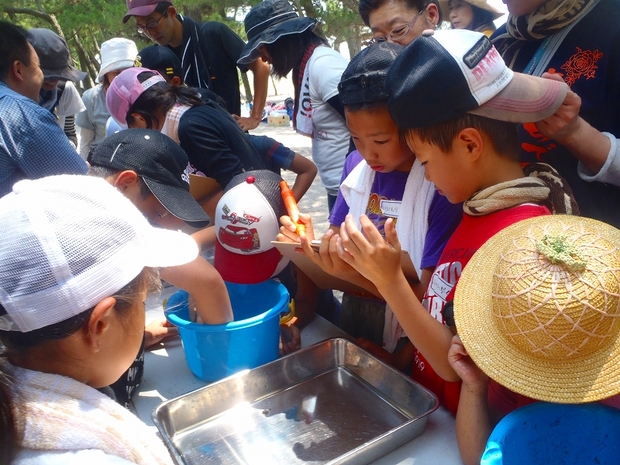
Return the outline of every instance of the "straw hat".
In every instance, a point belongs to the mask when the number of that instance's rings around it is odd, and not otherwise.
[[[551,215],[521,221],[499,232],[475,253],[465,268],[457,286],[454,304],[454,314],[457,330],[471,358],[489,377],[517,393],[536,399],[559,403],[581,403],[600,400],[620,393],[620,231],[607,224],[591,219],[562,215]]]
[[[487,11],[491,13],[493,20],[497,19],[505,14],[505,13],[498,10],[487,2],[486,0],[462,0],[473,6]],[[439,0],[442,16],[445,21],[449,21],[449,0]]]

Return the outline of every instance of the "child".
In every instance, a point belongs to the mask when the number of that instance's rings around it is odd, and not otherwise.
[[[114,382],[132,363],[142,341],[144,332],[144,302],[148,292],[157,287],[157,267],[177,266],[195,259],[198,251],[195,242],[186,234],[152,228],[139,211],[115,189],[104,181],[93,177],[63,175],[16,183],[12,192],[0,199],[0,220],[3,225],[0,244],[0,336],[3,345],[0,366],[0,461],[4,463],[114,463],[171,464],[170,456],[158,438],[135,416],[96,389]]]
[[[489,38],[496,29],[493,21],[504,15],[485,0],[440,0],[440,4],[443,17],[449,20],[453,29],[466,29],[483,33]]]
[[[400,247],[392,220],[385,224],[386,242],[365,216],[360,220],[366,239],[349,216],[341,230],[340,257],[375,284],[394,312],[404,330],[416,348],[416,364],[414,378],[435,392],[449,410],[456,413],[459,385],[444,382],[460,380],[446,359],[452,336],[450,317],[452,296],[461,272],[474,252],[494,233],[519,220],[550,213],[550,209],[559,212],[574,212],[576,207],[562,188],[568,189],[550,168],[539,165],[533,176],[525,177],[518,160],[519,147],[515,122],[541,120],[550,116],[560,107],[568,91],[567,86],[560,82],[511,73],[486,37],[466,29],[426,33],[414,41],[397,58],[387,74],[390,113],[400,128],[404,128],[407,143],[425,169],[427,177],[451,203],[465,202],[463,220],[448,242],[435,269],[421,304],[408,285],[399,265]]]
[[[204,227],[210,223],[210,219],[189,193],[188,159],[184,151],[168,137],[156,131],[148,129],[128,129],[105,138],[89,156],[90,175],[103,178],[120,191],[139,209],[150,222],[168,229],[178,229],[180,224],[186,223],[194,227]],[[181,266],[162,268],[159,273],[165,281],[187,291],[203,321],[209,324],[225,324],[233,319],[231,303],[223,279],[203,257],[199,256],[192,261]],[[118,381],[111,386],[119,403],[126,405],[141,381],[143,372],[143,350],[141,350],[134,364]],[[168,336],[179,333],[177,329],[163,317],[152,322],[146,327],[144,347],[148,348]]]
[[[246,134],[250,141],[268,169],[279,175],[281,169],[289,170],[297,174],[295,181],[292,187],[295,197],[299,201],[311,185],[317,173],[317,167],[313,162],[302,155],[293,151],[277,141],[269,137]],[[169,48],[155,45],[151,45],[142,49],[136,59],[136,66],[150,69],[159,72],[170,85],[177,86],[184,86],[180,60]],[[213,101],[219,104],[225,109],[225,102],[216,94],[208,89],[196,89],[200,95],[201,99],[206,102]]]
[[[330,217],[330,231],[325,235],[323,252],[316,254],[306,247],[307,252],[325,271],[362,287],[369,292],[355,294],[344,292],[339,326],[351,335],[362,338],[394,355],[385,357],[401,369],[406,368],[410,360],[401,349],[407,343],[390,310],[372,284],[349,266],[327,253],[329,238],[338,231],[348,212],[356,218],[365,213],[381,233],[387,218],[398,218],[397,228],[407,243],[404,249],[410,253],[418,278],[417,283],[412,284],[421,298],[445,243],[462,217],[461,207],[452,205],[436,192],[432,184],[424,179],[424,170],[411,151],[400,139],[398,129],[387,109],[388,96],[384,84],[388,69],[403,47],[389,42],[381,42],[370,46],[353,58],[343,74],[339,87],[339,95],[344,106],[348,127],[357,149],[346,160],[339,194]],[[363,342],[366,348],[372,348],[370,344]]]
[[[576,404],[598,401],[620,409],[620,380],[617,363],[620,352],[618,319],[620,315],[619,297],[620,281],[620,231],[609,225],[595,220],[562,215],[528,219],[507,227],[491,238],[475,253],[461,276],[454,300],[454,316],[459,335],[454,337],[449,353],[451,365],[463,381],[456,423],[459,448],[465,464],[480,463],[480,457],[494,424],[504,415],[536,400],[566,404]]]
[[[349,152],[349,142],[337,90],[337,84],[347,63],[342,55],[329,47],[326,40],[315,30],[319,23],[317,19],[300,16],[287,0],[264,0],[253,7],[243,19],[248,41],[237,63],[246,64],[259,60],[271,64],[272,74],[278,78],[283,78],[292,72],[295,92],[295,107],[293,111],[293,126],[298,133],[312,138],[312,158],[318,169],[320,178],[327,192],[328,208],[330,212],[335,201],[344,160]]]
[[[215,206],[224,189],[234,175],[252,169],[264,169],[265,165],[234,118],[214,102],[204,103],[193,89],[172,86],[158,73],[142,68],[133,67],[123,71],[111,83],[106,96],[106,103],[111,115],[118,123],[134,128],[145,128],[158,130],[177,142],[186,153],[192,166],[204,175],[216,179],[221,189],[202,206],[209,215],[213,216]]]

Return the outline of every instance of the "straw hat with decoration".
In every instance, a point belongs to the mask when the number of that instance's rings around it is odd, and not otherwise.
[[[539,400],[560,403],[581,403],[595,401],[620,393],[620,231],[610,225],[591,219],[562,215],[550,215],[521,221],[499,232],[476,252],[465,268],[457,286],[454,304],[454,314],[457,330],[468,353],[476,364],[491,378],[514,392]]]

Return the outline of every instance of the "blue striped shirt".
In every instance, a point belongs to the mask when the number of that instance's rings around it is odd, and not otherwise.
[[[4,82],[0,81],[0,197],[10,192],[14,183],[25,178],[34,179],[57,174],[85,174],[88,170],[87,164],[79,156],[49,111],[41,107],[34,101],[10,89]]]

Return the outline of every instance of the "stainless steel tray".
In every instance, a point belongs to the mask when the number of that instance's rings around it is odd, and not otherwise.
[[[438,406],[437,398],[432,393],[399,372],[387,366],[348,340],[337,338],[319,343],[257,368],[245,371],[161,404],[152,412],[152,418],[177,464],[192,465],[213,464],[224,465],[307,464],[367,464],[420,435],[425,429],[428,417]]]

